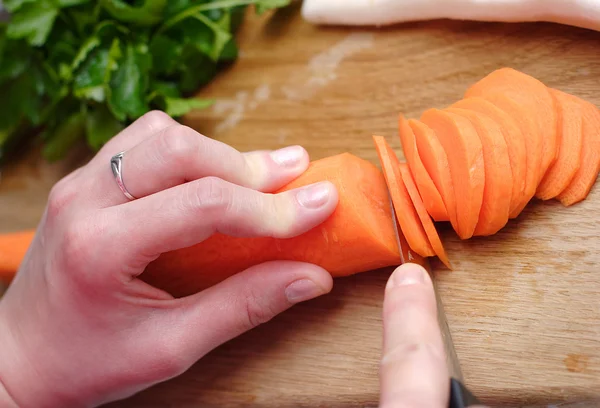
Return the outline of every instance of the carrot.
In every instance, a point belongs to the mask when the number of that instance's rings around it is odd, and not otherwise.
[[[513,184],[507,145],[502,135],[499,125],[486,115],[461,108],[448,108],[447,111],[462,116],[471,122],[480,138],[482,146],[485,175],[485,181],[482,204],[477,225],[474,231],[474,236],[486,236],[494,234],[508,223],[512,189]]]
[[[339,195],[338,206],[332,215],[320,225],[297,237],[286,239],[278,239],[267,237],[248,238],[227,236],[220,234],[213,235],[209,239],[191,247],[163,254],[149,265],[141,276],[143,280],[176,296],[190,294],[215,284],[234,274],[259,263],[275,260],[294,260],[318,264],[335,277],[345,276],[364,271],[400,264],[400,254],[393,225],[394,220],[385,178],[379,169],[371,163],[348,153],[344,153],[312,162],[308,170],[279,191],[285,191],[323,180],[331,181],[337,188]]]
[[[450,106],[453,107],[467,109],[489,116],[493,120],[499,125],[507,146],[513,183],[511,194],[511,198],[509,214],[509,218],[513,218],[518,208],[524,207],[529,199],[525,200],[525,186],[527,166],[527,157],[524,137],[516,121],[508,114],[487,100],[479,97],[463,98]]]
[[[532,117],[535,124],[535,135],[525,134],[525,137],[535,137],[541,139],[541,146],[538,182],[542,179],[549,167],[554,164],[558,156],[557,123],[557,115],[555,101],[546,85],[537,79],[524,73],[511,68],[501,68],[492,72],[469,88],[464,97],[476,96],[487,97],[499,93],[509,98],[518,104],[522,112]]]
[[[560,146],[558,159],[548,171],[538,187],[536,194],[541,200],[547,200],[555,197],[565,190],[579,169],[581,156],[583,132],[582,128],[583,116],[583,109],[581,104],[577,101],[575,97],[555,89],[550,89],[551,93],[556,100],[559,108],[559,134]]]
[[[556,198],[565,206],[570,206],[583,200],[589,193],[597,178],[600,171],[600,110],[591,103],[575,96],[573,100],[581,105],[583,121],[582,122],[582,147],[579,168],[570,183]]]
[[[540,166],[542,155],[542,139],[536,129],[536,119],[526,111],[515,101],[502,94],[486,95],[486,99],[515,119],[521,130],[525,143],[527,159],[526,164],[525,187],[523,197],[519,205],[510,213],[510,218],[517,218],[534,196],[540,179]]]
[[[402,179],[413,205],[414,206],[431,245],[435,253],[448,269],[452,269],[451,265],[442,243],[430,216],[427,212],[423,202],[419,194],[413,177],[406,163],[400,163],[400,171]]]
[[[418,152],[424,166],[431,177],[436,187],[441,194],[446,207],[449,220],[454,230],[458,230],[455,195],[450,172],[447,155],[432,129],[419,120],[409,118],[408,123],[414,133],[416,140]]]
[[[35,234],[35,229],[22,231],[0,234],[0,280],[9,283],[14,277],[31,243]]]
[[[482,144],[474,127],[467,119],[453,113],[436,109],[429,109],[423,113],[420,120],[433,130],[444,149],[447,156],[455,193],[458,229],[456,232],[461,239],[467,239],[472,237],[478,221],[483,199],[485,176]]]
[[[411,249],[420,255],[426,257],[436,255],[431,245],[408,192],[403,182],[400,170],[400,163],[396,155],[387,142],[382,136],[374,135],[373,139],[392,201],[395,212],[402,232],[405,236]]]
[[[441,195],[423,164],[416,143],[415,135],[403,115],[399,115],[398,123],[399,125],[399,133],[404,153],[419,192],[426,209],[433,219],[437,221],[449,221],[447,210]]]

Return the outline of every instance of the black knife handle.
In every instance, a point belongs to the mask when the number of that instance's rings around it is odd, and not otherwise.
[[[451,378],[450,385],[450,398],[448,408],[467,408],[473,405],[481,404],[474,395],[458,380],[454,378]]]

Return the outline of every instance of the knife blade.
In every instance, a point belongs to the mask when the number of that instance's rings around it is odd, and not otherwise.
[[[437,307],[437,318],[444,344],[449,377],[450,381],[450,395],[448,408],[464,408],[481,403],[478,400],[464,385],[464,378],[460,364],[453,341],[442,301],[434,274],[428,259],[421,256],[413,252],[410,248],[406,239],[399,228],[392,201],[390,196],[390,204],[396,240],[400,255],[402,264],[409,262],[418,264],[424,267],[430,276],[433,284]]]

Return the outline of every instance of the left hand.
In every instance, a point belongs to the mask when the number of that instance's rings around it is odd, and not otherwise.
[[[177,299],[137,278],[159,254],[200,243],[215,232],[239,236],[271,236],[283,238],[299,235],[326,220],[335,210],[339,198],[333,184],[325,182],[276,194],[271,194],[304,172],[310,162],[305,150],[297,146],[273,152],[261,151],[243,153],[176,123],[164,113],[150,112],[113,138],[88,164],[59,181],[52,190],[37,233],[16,276],[0,303],[0,405],[24,408],[89,407],[127,397],[150,386],[179,375],[212,349],[277,315],[293,305],[329,292],[333,284],[331,275],[319,266],[298,262],[277,261],[256,265],[200,293]],[[111,156],[125,150],[123,165],[124,184],[137,199],[129,201],[117,185],[109,167]]]

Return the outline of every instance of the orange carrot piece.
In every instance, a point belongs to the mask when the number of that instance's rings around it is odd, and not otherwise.
[[[501,68],[492,72],[469,88],[464,97],[477,96],[486,97],[499,93],[515,101],[523,112],[531,117],[536,124],[534,129],[535,135],[525,135],[525,137],[535,137],[541,139],[541,154],[539,169],[538,184],[547,170],[556,160],[558,156],[557,123],[557,109],[555,101],[546,85],[537,79],[529,75],[511,68]]]
[[[575,100],[581,105],[583,118],[582,129],[582,148],[579,168],[567,188],[562,191],[556,198],[565,206],[570,206],[585,199],[591,190],[597,178],[600,171],[600,110],[593,104],[578,97],[574,96]]]
[[[472,97],[459,100],[450,107],[468,109],[488,116],[499,125],[503,136],[507,145],[513,183],[511,195],[509,218],[513,218],[518,209],[524,207],[529,199],[525,200],[525,188],[527,165],[527,158],[525,140],[517,122],[512,117],[492,103],[485,99],[478,97]]]
[[[429,174],[425,168],[420,157],[416,143],[415,136],[412,129],[403,115],[399,115],[398,123],[401,142],[405,156],[423,202],[427,211],[435,221],[449,221],[446,207],[440,193]]]
[[[374,135],[373,139],[392,201],[393,205],[401,230],[407,241],[411,249],[418,254],[424,257],[434,256],[435,253],[431,245],[408,192],[403,182],[400,170],[400,163],[395,153],[386,140],[381,136]]]
[[[458,229],[455,194],[449,167],[447,156],[440,142],[437,138],[433,130],[419,120],[409,118],[408,123],[414,133],[416,140],[418,152],[424,166],[431,177],[436,187],[441,194],[446,207],[449,221],[456,232]]]
[[[483,159],[483,147],[475,128],[467,119],[453,113],[436,109],[429,109],[423,113],[420,120],[433,130],[444,149],[447,156],[455,193],[458,227],[457,234],[462,239],[467,239],[472,237],[478,221],[483,199],[483,195],[485,180],[485,175]]]
[[[536,194],[537,197],[543,200],[551,199],[555,197],[565,190],[579,169],[581,164],[581,156],[583,133],[583,110],[582,106],[574,96],[555,89],[549,89],[557,102],[559,117],[559,138],[560,142],[558,159],[549,169],[539,185]]]
[[[452,269],[452,267],[434,224],[430,216],[427,212],[423,202],[417,190],[416,184],[407,164],[405,163],[400,163],[400,171],[403,182],[408,192],[413,205],[414,206],[431,245],[435,253],[448,269]]]
[[[36,231],[32,229],[23,231],[0,234],[0,280],[9,283],[14,277],[35,235]]]
[[[486,99],[515,119],[521,130],[525,143],[527,159],[526,163],[527,169],[526,174],[524,195],[520,205],[511,211],[510,218],[517,218],[534,196],[540,180],[540,166],[542,155],[542,139],[536,129],[536,119],[513,100],[502,94],[495,94],[491,95],[486,95]]]
[[[507,145],[502,135],[499,125],[486,115],[469,110],[458,108],[449,108],[445,110],[466,118],[474,126],[481,141],[482,145],[485,174],[485,183],[482,204],[477,225],[474,231],[474,236],[488,236],[494,234],[504,227],[508,223],[512,189],[513,184]]]
[[[209,239],[191,247],[163,254],[149,265],[141,276],[143,280],[176,296],[182,296],[196,292],[219,282],[234,274],[259,263],[275,260],[292,260],[313,263],[322,267],[336,278],[401,263],[394,225],[395,220],[392,210],[386,182],[382,173],[374,164],[350,154],[345,153],[312,162],[305,172],[279,191],[285,191],[316,182],[328,180],[336,186],[339,196],[339,202],[333,214],[321,224],[299,236],[287,239],[278,239],[267,237],[250,238],[226,236],[221,234],[212,235]]]

